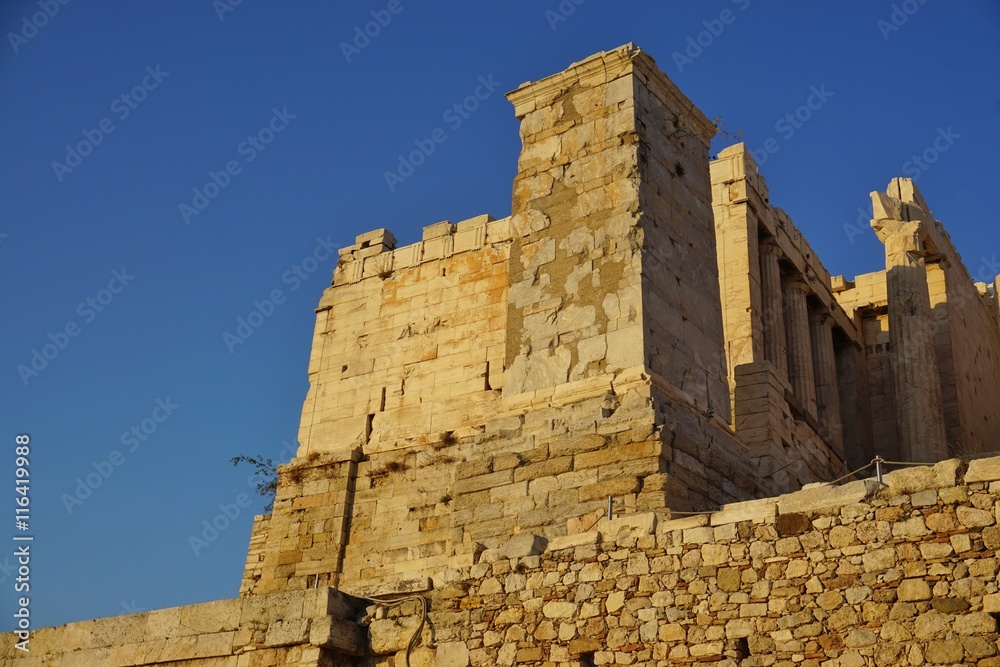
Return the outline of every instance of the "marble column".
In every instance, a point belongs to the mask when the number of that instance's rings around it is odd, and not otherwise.
[[[815,381],[809,327],[807,296],[809,290],[808,286],[801,278],[793,277],[783,282],[784,322],[787,339],[787,355],[789,380],[798,403],[803,410],[812,416],[816,416],[816,402]]]
[[[843,458],[844,450],[842,431],[842,418],[832,330],[834,321],[829,312],[816,311],[810,314],[810,334],[812,347],[817,403],[818,418],[821,425],[821,434],[838,454]]]
[[[779,261],[782,252],[775,242],[764,242],[759,245],[759,249],[765,351],[765,358],[773,363],[781,377],[788,378],[786,338]]]
[[[881,218],[872,224],[885,247],[887,298],[892,367],[895,393],[896,417],[901,456],[905,461],[930,462],[945,458],[948,454],[941,385],[934,346],[934,334],[924,258],[925,250],[920,231],[920,222]]]

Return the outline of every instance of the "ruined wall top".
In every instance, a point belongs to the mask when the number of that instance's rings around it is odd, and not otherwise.
[[[697,108],[691,100],[659,69],[651,56],[632,43],[628,43],[615,49],[598,53],[571,65],[563,71],[532,82],[526,82],[507,95],[508,100],[514,105],[516,118],[522,119],[530,112],[550,106],[554,100],[567,92],[572,86],[592,86],[616,80],[627,74],[635,74],[644,86],[661,98],[667,107],[679,109],[687,125],[688,131],[696,134],[707,143],[717,132],[715,124]]]

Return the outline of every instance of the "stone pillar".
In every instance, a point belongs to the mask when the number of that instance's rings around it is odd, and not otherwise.
[[[809,328],[808,309],[806,297],[809,291],[808,285],[800,278],[796,277],[783,282],[784,320],[787,339],[787,353],[789,381],[793,388],[794,394],[801,409],[815,417],[816,413],[816,395],[812,353]]]
[[[892,367],[894,380],[897,431],[899,436],[901,457],[906,461],[929,462],[943,459],[948,453],[940,378],[934,346],[934,333],[924,257],[925,251],[921,237],[919,221],[904,221],[896,219],[875,219],[872,224],[886,250],[886,280]]]
[[[764,330],[765,358],[773,363],[781,377],[788,378],[786,334],[785,330],[779,259],[782,252],[775,242],[764,242],[759,245],[759,253],[761,272],[761,286]]]
[[[810,314],[810,334],[812,346],[817,401],[818,417],[821,424],[822,435],[836,452],[843,458],[844,452],[842,429],[842,419],[836,363],[832,332],[833,318],[828,312],[816,312]]]

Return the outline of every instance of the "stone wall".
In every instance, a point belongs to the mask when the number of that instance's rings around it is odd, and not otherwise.
[[[14,633],[0,634],[0,664],[22,667],[143,667],[157,665],[179,667],[338,667],[357,664],[367,652],[368,642],[364,628],[355,623],[362,602],[330,589],[314,590],[243,599],[233,599],[75,623],[32,631],[27,652],[16,649]]]
[[[871,460],[877,453],[890,460],[901,459],[896,427],[895,393],[890,352],[885,271],[857,275],[852,282],[838,276],[834,278],[834,291],[838,300],[847,311],[853,313],[862,336],[864,351],[861,366],[864,372],[857,380],[867,391],[869,409],[863,426],[871,432],[866,445],[849,454],[849,462],[852,470]]]
[[[554,538],[568,533],[567,520],[604,509],[611,494],[630,505],[646,508],[704,508],[767,491],[767,481],[753,478],[748,459],[727,454],[718,426],[681,401],[659,395],[648,374],[620,375],[611,386],[585,382],[564,386],[558,395],[544,398],[467,435],[456,433],[423,446],[401,451],[304,456],[282,467],[273,514],[256,517],[241,593],[251,595],[333,584],[351,593],[369,594],[375,591],[424,590],[428,577],[461,563],[471,563],[482,549],[496,547],[516,533],[528,531]],[[653,409],[654,394],[669,417]]]
[[[484,215],[454,225],[446,221],[424,228],[423,241],[396,249],[393,234],[381,229],[358,236],[355,244],[342,249],[332,286],[325,291],[318,307],[309,367],[310,389],[304,404],[299,435],[300,455],[348,450],[364,446],[367,451],[399,449],[426,441],[426,436],[484,422],[497,408],[503,377],[506,318],[507,266],[511,236],[509,222]]]
[[[677,519],[654,513],[633,513],[611,521],[600,520],[589,529],[549,541],[525,534],[481,554],[476,564],[447,571],[435,578],[428,624],[411,665],[677,665],[682,664],[835,666],[953,664],[1000,665],[996,614],[1000,612],[1000,589],[997,584],[1000,549],[1000,457],[964,464],[956,460],[889,473],[880,487],[873,478],[836,487],[817,486],[784,496],[735,504],[709,515]],[[417,626],[413,608],[386,612],[372,606],[367,617],[375,656],[364,665],[402,666],[402,652]]]

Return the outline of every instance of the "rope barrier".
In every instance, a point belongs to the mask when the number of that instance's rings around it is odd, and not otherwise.
[[[866,465],[839,478],[824,483],[827,484],[834,484],[847,478],[853,476],[862,471],[876,464],[875,460]]]
[[[876,470],[876,479],[879,484],[884,484],[882,480],[882,465],[922,466],[931,464],[927,462],[908,462],[886,461],[877,455],[871,462],[836,479],[820,483],[824,485],[832,485],[854,476],[874,466]],[[676,516],[694,516],[711,514],[722,509],[698,511],[673,511],[668,508],[646,508],[642,509],[622,504],[609,496],[609,507],[608,516],[612,518],[612,508],[615,507],[636,512],[656,512]],[[772,475],[783,470],[789,466],[802,460],[801,455],[798,460],[790,462],[783,467],[771,472]]]

